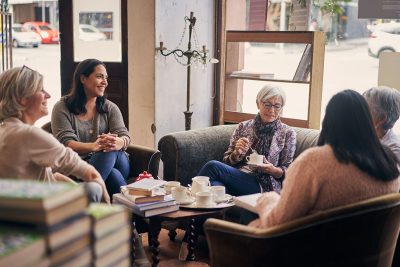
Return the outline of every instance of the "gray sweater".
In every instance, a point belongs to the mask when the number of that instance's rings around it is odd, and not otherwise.
[[[85,143],[91,142],[95,142],[99,134],[108,133],[112,133],[125,140],[127,146],[130,142],[130,138],[129,133],[124,124],[122,115],[117,105],[107,99],[104,104],[105,113],[100,114],[96,112],[92,120],[88,121],[82,121],[74,114],[69,111],[64,101],[60,100],[55,105],[52,112],[51,125],[53,134],[62,144],[67,145],[68,142],[72,140]],[[79,155],[83,158],[87,156],[87,154],[83,155]]]

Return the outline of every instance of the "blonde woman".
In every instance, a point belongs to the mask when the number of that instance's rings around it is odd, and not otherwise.
[[[77,153],[59,143],[52,135],[33,125],[40,118],[48,114],[47,100],[51,97],[43,88],[43,76],[30,68],[24,66],[11,69],[0,74],[0,155],[0,178],[33,179],[43,180],[48,182],[63,181],[73,182],[67,175],[73,175],[85,181],[91,201],[103,201],[109,203],[110,199],[101,176],[94,168],[81,159]]]

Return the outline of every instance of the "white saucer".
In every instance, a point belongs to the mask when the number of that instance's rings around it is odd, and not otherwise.
[[[262,164],[248,163],[247,164],[248,166],[253,167],[257,167],[261,165]]]
[[[182,205],[179,207],[186,209],[218,209],[230,207],[235,205],[234,202],[228,202],[230,203],[223,202],[218,204],[216,203],[211,204],[213,205],[207,206],[201,206],[196,204],[196,202],[193,202],[193,203],[186,205]]]
[[[189,198],[188,198],[182,201],[177,201],[175,202],[179,205],[187,205],[192,204],[195,200],[195,198],[191,197]]]
[[[217,204],[220,203],[226,202],[232,200],[233,198],[234,197],[229,194],[225,194],[225,197],[222,199],[215,201]]]

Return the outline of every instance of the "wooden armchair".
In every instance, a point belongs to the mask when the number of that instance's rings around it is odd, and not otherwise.
[[[240,266],[266,266],[270,267],[283,266],[336,266],[391,267],[393,256],[400,227],[400,194],[396,193],[333,209],[319,214],[312,215],[277,226],[264,229],[259,229],[216,219],[208,219],[204,226],[210,252],[211,267],[217,267],[227,266],[231,267]]]
[[[128,183],[134,182],[134,180],[141,172],[146,171],[152,174],[153,177],[158,177],[158,173],[161,154],[159,150],[143,146],[130,144],[126,151],[129,155],[130,167],[130,173]],[[51,123],[49,121],[41,127],[41,128],[50,133],[52,133],[51,127]]]

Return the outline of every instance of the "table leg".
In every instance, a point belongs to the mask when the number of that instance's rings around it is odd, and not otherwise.
[[[131,265],[134,266],[135,258],[135,244],[136,240],[135,235],[136,227],[135,222],[132,218],[132,224],[131,241],[131,246],[132,250],[131,255]]]
[[[175,238],[177,234],[176,230],[175,229],[173,230],[169,230],[168,234],[170,241],[174,242],[175,240]]]
[[[159,220],[152,218],[150,218],[149,227],[149,233],[151,238],[150,247],[152,254],[152,267],[157,267],[159,262],[158,256],[159,252],[159,244],[158,237],[161,230],[161,223]]]
[[[189,226],[187,231],[189,231],[188,238],[188,254],[186,258],[187,261],[193,261],[195,260],[195,256],[194,252],[195,246],[197,239],[197,235],[198,237],[197,231],[195,227],[195,219],[191,219],[190,222]]]

